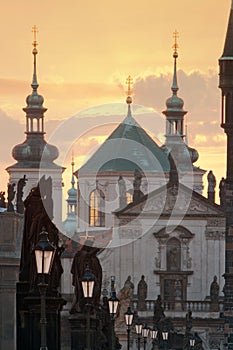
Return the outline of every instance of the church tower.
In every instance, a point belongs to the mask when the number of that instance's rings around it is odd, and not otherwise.
[[[202,194],[203,185],[202,178],[205,173],[205,171],[192,165],[198,160],[199,154],[194,148],[189,147],[185,141],[184,120],[184,116],[188,113],[184,108],[184,100],[178,96],[179,86],[178,88],[177,69],[178,49],[178,45],[177,41],[179,32],[175,31],[174,36],[175,41],[173,46],[174,52],[173,51],[174,65],[173,81],[171,89],[173,95],[166,100],[166,110],[162,112],[166,117],[166,126],[165,143],[162,147],[167,153],[171,153],[176,166],[179,171],[179,181],[185,185],[191,188],[195,191]]]
[[[44,114],[47,110],[43,105],[44,100],[43,96],[39,95],[37,90],[39,86],[37,79],[37,63],[36,58],[38,53],[37,46],[38,44],[36,39],[37,29],[34,25],[33,30],[34,34],[33,49],[32,53],[34,58],[33,68],[32,93],[26,98],[27,106],[23,110],[26,114],[26,140],[22,143],[14,147],[12,151],[12,156],[17,162],[6,169],[9,174],[9,183],[13,183],[17,184],[19,180],[26,175],[27,181],[24,191],[24,200],[32,188],[36,186],[40,178],[44,175],[47,179],[50,175],[52,179],[52,187],[53,209],[54,221],[58,226],[61,225],[62,213],[62,174],[64,169],[53,162],[59,155],[58,148],[47,143],[44,137],[45,133],[44,124]]]
[[[233,242],[233,167],[233,0],[232,2],[227,31],[223,53],[219,60],[220,74],[219,86],[222,91],[222,107],[221,126],[225,131],[227,138],[227,165],[225,187],[225,194],[224,205],[226,213],[226,228],[225,263],[225,272],[224,276],[225,280],[224,293],[224,304],[225,326],[224,332],[227,336],[228,349],[233,349],[233,311]]]

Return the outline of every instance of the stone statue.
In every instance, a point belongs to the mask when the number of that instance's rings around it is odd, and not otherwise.
[[[214,276],[213,280],[210,287],[210,294],[211,302],[214,303],[218,303],[219,295],[219,285],[217,281],[217,276]]]
[[[9,182],[8,187],[8,192],[7,203],[8,201],[7,206],[7,211],[10,212],[14,212],[14,207],[12,201],[13,201],[15,196],[15,192],[14,187],[15,189],[15,183],[11,184]]]
[[[119,192],[119,206],[120,208],[124,208],[127,204],[126,193],[126,186],[125,181],[121,175],[120,175],[118,180]]]
[[[130,289],[130,296],[131,300],[133,299],[134,289],[134,285],[132,281],[131,280],[131,276],[129,275],[126,280],[124,284],[124,286],[128,286]]]
[[[222,177],[220,182],[219,185],[219,191],[220,205],[223,206],[225,205],[225,201],[226,189],[226,182],[224,178],[225,177]]]
[[[131,288],[129,283],[126,283],[122,289],[120,291],[117,296],[119,300],[118,310],[116,316],[115,328],[119,330],[120,329],[125,329],[125,319],[124,315],[131,303],[132,288]]]
[[[137,201],[138,200],[144,195],[142,191],[140,190],[141,184],[142,175],[140,171],[137,169],[135,169],[134,174],[133,189],[134,187],[133,198],[133,202]]]
[[[2,208],[6,208],[5,196],[5,192],[4,191],[0,191],[0,207]]]
[[[147,290],[147,283],[145,281],[145,276],[143,275],[142,274],[141,279],[138,284],[137,290],[137,294],[138,302],[137,309],[140,311],[146,310],[146,306]]]
[[[97,255],[101,248],[92,247],[93,241],[86,241],[84,245],[77,251],[75,255],[72,263],[71,272],[73,276],[72,279],[72,283],[75,289],[74,299],[71,308],[70,313],[75,313],[83,310],[85,306],[85,301],[82,288],[81,281],[84,275],[87,268],[88,268],[95,278],[94,290],[92,300],[94,306],[97,307],[100,303],[101,292],[102,280],[102,268],[99,261]]]
[[[208,184],[208,193],[213,193],[215,191],[216,183],[216,179],[212,171],[213,170],[210,170],[207,176]]]
[[[180,267],[179,260],[179,252],[177,248],[178,247],[171,247],[169,251],[168,250],[167,261],[167,270],[170,271],[178,271]]]
[[[186,325],[185,336],[189,336],[191,334],[192,324],[192,312],[193,311],[189,310],[186,315]]]
[[[30,293],[36,293],[37,285],[37,272],[34,249],[39,240],[42,229],[43,227],[48,233],[48,239],[56,248],[51,271],[48,277],[48,294],[55,296],[57,296],[60,285],[60,278],[63,271],[60,259],[61,254],[65,248],[59,246],[59,232],[57,228],[51,220],[44,206],[44,202],[46,195],[42,196],[40,189],[42,187],[46,188],[46,184],[44,182],[52,183],[43,176],[36,187],[31,190],[24,202],[25,209],[24,216],[24,225],[22,246],[21,253],[19,281],[29,282],[30,286]]]
[[[161,297],[159,294],[156,301],[155,300],[154,309],[154,315],[153,319],[155,324],[157,325],[159,323],[164,321],[165,319],[164,308],[162,306],[162,302]]]
[[[22,214],[24,213],[24,204],[22,199],[23,197],[23,188],[25,187],[27,179],[25,174],[24,177],[19,180],[17,185],[17,189],[16,206],[16,212]]]

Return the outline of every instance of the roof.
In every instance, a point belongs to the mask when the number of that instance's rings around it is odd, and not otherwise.
[[[223,52],[222,58],[233,58],[233,9],[231,6],[231,8],[228,25],[226,36],[224,49]]]
[[[144,172],[168,172],[170,168],[168,159],[166,154],[136,121],[131,115],[130,106],[127,117],[118,126],[86,163],[79,169],[79,172],[100,171],[133,172],[136,168]]]

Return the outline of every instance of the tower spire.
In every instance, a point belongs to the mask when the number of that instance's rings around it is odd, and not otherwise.
[[[131,76],[129,75],[127,79],[126,78],[127,90],[127,95],[126,102],[128,105],[128,111],[127,118],[132,118],[130,105],[132,102],[132,94],[131,85],[133,82],[133,80]]]
[[[173,47],[174,51],[173,55],[174,61],[174,67],[173,82],[171,90],[172,90],[174,95],[176,95],[178,90],[179,90],[177,80],[177,65],[178,51],[177,51],[179,47],[177,41],[178,37],[179,39],[179,34],[177,30],[175,30],[174,34],[173,32],[173,37],[175,41]]]
[[[38,29],[36,25],[34,25],[32,29],[32,31],[34,35],[34,40],[32,46],[33,44],[33,50],[32,52],[34,57],[34,61],[33,78],[32,83],[31,85],[33,89],[33,92],[37,93],[37,87],[38,89],[39,85],[37,81],[36,64],[36,55],[38,54],[37,45],[38,47],[37,37]]]

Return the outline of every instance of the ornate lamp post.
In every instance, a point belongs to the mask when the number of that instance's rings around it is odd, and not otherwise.
[[[46,326],[47,322],[46,315],[46,292],[48,285],[45,281],[45,275],[49,274],[51,270],[54,254],[56,248],[49,242],[48,238],[48,234],[43,228],[40,234],[40,239],[34,250],[36,260],[37,272],[41,277],[41,281],[38,285],[41,297],[41,317],[40,321],[41,325],[41,343],[40,350],[48,350],[47,346],[46,331]]]
[[[153,350],[155,350],[155,346],[158,333],[158,330],[156,326],[153,326],[153,329],[150,330],[150,335],[152,339],[153,345]]]
[[[132,312],[130,307],[128,307],[127,311],[124,315],[125,317],[125,321],[127,328],[127,350],[131,349],[130,348],[130,328],[132,324],[133,320],[133,316],[134,316],[133,312]]]
[[[115,335],[114,330],[115,324],[114,326],[115,317],[118,308],[119,302],[118,298],[116,296],[116,292],[114,291],[112,291],[111,299],[110,297],[108,301],[110,316],[111,314],[112,324],[112,350],[116,349],[115,348]]]
[[[93,295],[94,286],[95,282],[95,278],[93,274],[92,275],[89,269],[89,267],[87,264],[86,269],[84,275],[81,281],[82,285],[83,292],[84,298],[91,299]],[[87,350],[91,350],[90,339],[90,309],[89,307],[90,305],[87,301],[86,307],[87,305],[87,323],[86,342]]]
[[[146,324],[145,324],[143,328],[142,329],[142,336],[144,340],[144,350],[146,350],[147,336],[148,338],[149,333],[149,329]]]
[[[168,331],[165,327],[162,332],[162,336],[164,344],[164,346],[165,350],[167,350],[168,335],[169,335]]]
[[[140,321],[137,321],[136,325],[135,323],[135,328],[137,336],[138,336],[138,350],[140,350],[140,338],[142,331],[142,325]]]

